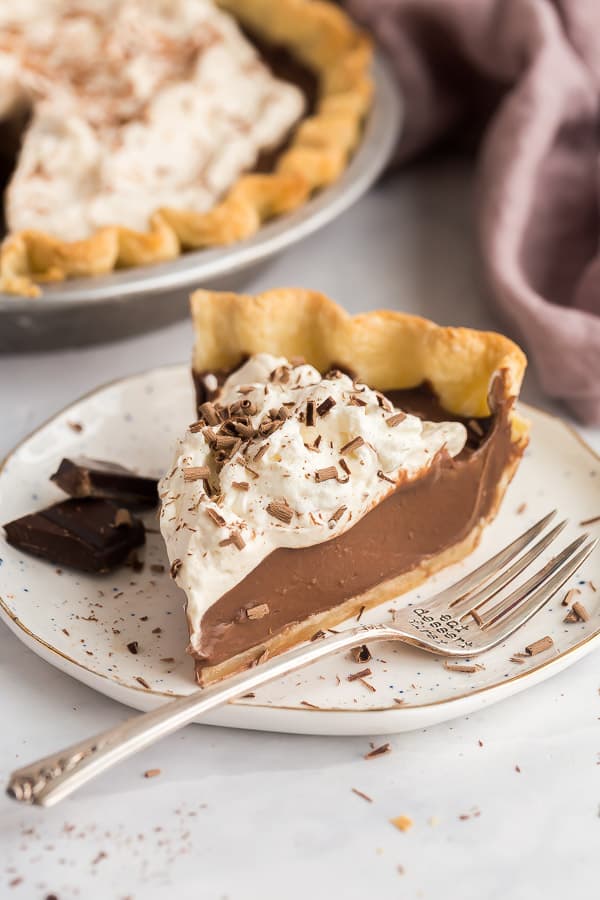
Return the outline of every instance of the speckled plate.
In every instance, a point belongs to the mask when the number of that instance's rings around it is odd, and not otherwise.
[[[600,554],[596,551],[573,580],[591,617],[584,623],[565,625],[561,596],[505,644],[477,659],[486,667],[473,674],[446,671],[441,659],[398,645],[375,645],[370,689],[359,682],[347,682],[346,676],[360,667],[343,653],[261,689],[253,699],[239,700],[205,718],[207,722],[226,726],[301,733],[354,734],[391,733],[414,729],[471,712],[516,693],[559,672],[600,645],[600,594],[589,581],[600,583]],[[32,650],[53,665],[108,696],[139,709],[151,709],[170,697],[194,690],[191,659],[185,654],[187,635],[182,609],[183,595],[167,575],[152,570],[151,566],[167,563],[160,536],[154,529],[148,534],[144,570],[135,574],[129,567],[100,578],[64,571],[18,552],[0,539],[0,614],[10,629]],[[187,365],[152,371],[104,386],[54,417],[20,444],[8,457],[0,474],[0,506],[3,522],[59,499],[60,493],[48,480],[62,456],[83,453],[116,461],[157,477],[170,462],[174,440],[190,420],[193,407],[191,383]],[[600,460],[573,431],[555,418],[527,406],[522,410],[532,423],[532,442],[496,520],[487,530],[481,547],[466,561],[430,579],[426,585],[363,617],[366,623],[389,619],[391,607],[414,603],[453,582],[554,507],[571,522],[564,537],[564,546],[583,520],[600,515]],[[554,649],[517,665],[509,657],[547,633],[553,637]],[[139,655],[131,655],[126,645],[135,639],[139,644]],[[146,524],[156,530],[156,521],[151,513]]]

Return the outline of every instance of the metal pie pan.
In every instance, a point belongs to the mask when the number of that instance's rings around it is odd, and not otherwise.
[[[375,96],[360,145],[346,170],[336,183],[316,195],[297,211],[266,224],[250,239],[225,248],[188,252],[173,261],[45,286],[41,298],[27,298],[0,293],[0,352],[20,352],[81,346],[114,340],[155,329],[187,316],[189,291],[200,286],[216,289],[241,289],[251,272],[265,265],[270,258],[331,222],[361,197],[371,186],[385,167],[394,148],[401,120],[401,106],[391,73],[379,56],[374,63]]]

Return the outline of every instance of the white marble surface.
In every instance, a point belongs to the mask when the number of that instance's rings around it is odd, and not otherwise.
[[[198,900],[294,900],[340,896],[347,900],[399,898],[501,900],[597,897],[600,832],[600,659],[597,651],[563,674],[530,691],[468,718],[391,739],[391,754],[365,762],[366,739],[284,736],[193,726],[132,759],[53,810],[24,809],[0,798],[0,898],[41,900],[53,894],[60,900],[150,900],[175,897]],[[282,257],[248,285],[249,291],[279,285],[304,285],[324,290],[354,311],[383,306],[419,312],[444,323],[500,328],[489,307],[472,234],[470,178],[465,164],[433,162],[389,179],[336,223]],[[12,768],[126,718],[130,712],[44,664],[0,625],[0,781]],[[186,322],[160,332],[110,346],[27,357],[0,357],[0,454],[60,407],[105,380],[190,356],[191,330]],[[528,401],[565,415],[544,397],[531,372],[523,395]],[[415,822],[409,833],[400,833],[388,820],[403,813]],[[600,429],[585,429],[586,439],[600,450]],[[353,786],[373,797],[372,804],[351,792]],[[157,778],[143,779],[145,769],[161,768]]]

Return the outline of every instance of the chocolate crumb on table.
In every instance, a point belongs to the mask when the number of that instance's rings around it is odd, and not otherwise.
[[[370,751],[364,754],[364,759],[368,760],[385,754],[391,751],[391,746],[389,742],[384,743],[384,744],[377,747],[373,747]]]

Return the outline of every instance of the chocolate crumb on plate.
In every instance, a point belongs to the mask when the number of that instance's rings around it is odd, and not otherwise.
[[[406,414],[402,412],[398,412],[393,415],[385,419],[387,426],[391,428],[396,426],[401,423],[406,419]]]
[[[356,788],[351,788],[351,791],[366,801],[372,804],[373,800],[370,796]]]
[[[447,659],[444,662],[444,668],[448,671],[452,671],[470,674],[484,669],[485,667],[481,664],[450,664]]]
[[[136,676],[135,679],[138,683],[146,689],[150,690],[150,686],[146,680],[142,677],[140,676]]]
[[[349,651],[354,661],[358,663],[366,663],[372,659],[372,655],[367,645],[363,644],[359,646],[354,647]]]
[[[543,652],[553,647],[553,639],[549,636],[544,636],[543,638],[539,639],[526,647],[525,650],[528,656],[533,656]]]
[[[357,672],[351,674],[347,676],[347,681],[351,682],[356,680],[361,679],[372,674],[371,668],[365,668]]]
[[[574,588],[567,591],[561,602],[561,606],[570,606],[573,601],[575,597],[581,593],[578,588]]]
[[[134,640],[135,641],[132,641],[127,644],[127,648],[132,655],[137,655],[139,651],[139,645],[138,641]]]

